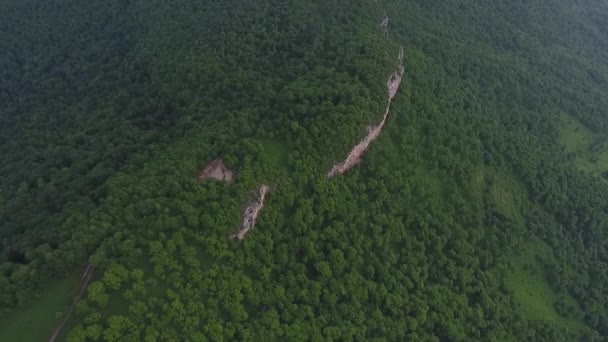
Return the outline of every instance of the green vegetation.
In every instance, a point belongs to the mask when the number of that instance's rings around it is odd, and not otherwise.
[[[551,286],[547,278],[548,271],[545,267],[546,262],[555,259],[551,250],[546,244],[535,238],[532,239],[523,244],[521,250],[515,255],[510,258],[512,269],[507,278],[507,283],[529,319],[533,320],[548,321],[561,326],[565,326],[578,333],[584,330],[584,326],[581,321],[562,316],[556,311],[555,306],[559,298],[558,294]],[[577,307],[577,303],[568,293],[562,294],[564,302],[572,306]]]
[[[261,142],[264,149],[264,159],[272,166],[276,168],[286,166],[289,152],[290,148],[284,141],[276,140],[266,138],[268,139],[262,139]]]
[[[500,172],[487,168],[483,168],[483,179],[486,183],[485,191],[487,191],[493,204],[498,212],[504,215],[518,224],[524,224],[524,220],[522,212],[526,194],[521,185],[512,175],[504,172]]]
[[[601,133],[595,133],[590,129],[586,127],[575,118],[563,113],[560,117],[560,140],[568,153],[567,158],[574,161],[575,165],[581,169],[597,176],[602,176],[601,179],[608,180],[608,145],[607,143],[608,135]]]
[[[54,329],[67,314],[79,289],[80,276],[80,272],[74,272],[63,279],[53,281],[45,286],[45,288],[38,293],[36,298],[23,307],[8,313],[4,313],[0,318],[0,340],[7,341],[39,341],[46,340],[52,333]]]
[[[601,341],[608,338],[608,184],[597,177],[608,169],[604,139],[608,126],[608,60],[608,4],[594,1],[502,2],[472,1],[328,1],[111,0],[0,1],[0,91],[0,248],[4,258],[0,263],[0,340],[26,341],[45,339],[57,320],[49,312],[65,311],[78,284],[73,272],[89,261],[96,274],[58,339],[71,341],[338,340],[475,341],[484,340],[547,341]],[[406,71],[382,133],[356,167],[329,181],[326,173],[379,121],[386,106],[386,84],[401,46],[406,51]],[[243,211],[262,183],[272,185],[254,228],[242,242],[228,239],[241,227]],[[205,165],[220,156],[235,175],[234,183],[196,180]],[[379,26],[386,12],[390,17],[388,35]]]

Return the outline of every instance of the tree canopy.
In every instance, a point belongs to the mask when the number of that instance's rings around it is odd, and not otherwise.
[[[90,265],[93,275],[58,338],[70,341],[353,340],[465,341],[488,340],[602,341],[608,337],[608,188],[602,174],[608,171],[608,151],[603,155],[608,125],[608,4],[600,1],[369,1],[262,0],[258,1],[29,0],[0,2],[0,85],[0,246],[5,257],[0,264],[0,305],[6,317],[38,303],[50,284]],[[382,132],[358,165],[330,181],[326,173],[384,117],[387,79],[395,69],[399,47],[405,49],[405,72]],[[253,230],[240,242],[228,238],[239,229],[246,205],[255,200],[261,183],[271,186]],[[219,158],[234,172],[234,183],[197,179],[206,164]],[[22,336],[8,336],[0,324],[0,339],[24,340]]]

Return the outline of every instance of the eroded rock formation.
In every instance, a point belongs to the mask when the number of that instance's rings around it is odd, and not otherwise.
[[[217,158],[208,164],[208,165],[201,173],[198,178],[199,182],[208,179],[213,179],[230,183],[232,183],[234,179],[234,172],[226,167],[222,158]]]
[[[244,214],[243,223],[241,229],[236,233],[230,236],[230,239],[234,239],[243,240],[248,232],[254,229],[258,216],[260,212],[263,208],[266,195],[269,192],[270,188],[268,185],[264,184],[259,188],[259,195],[257,200],[249,205],[246,209]]]
[[[385,11],[385,16],[380,25],[383,30],[385,34],[385,36],[388,32],[389,17],[387,15]]]
[[[387,86],[389,95],[388,101],[389,101],[388,105],[390,108],[390,103],[396,94],[400,86],[403,74],[405,70],[404,61],[404,51],[402,46],[399,51],[398,59],[399,61],[398,68],[390,76],[387,82]]]
[[[378,126],[368,127],[368,133],[365,138],[355,145],[344,161],[334,165],[327,175],[328,178],[332,178],[339,174],[342,174],[360,162],[362,157],[374,140],[378,138],[383,129],[390,110],[391,103],[399,88],[405,68],[404,63],[404,49],[400,47],[398,59],[399,61],[398,68],[389,77],[387,83],[388,95],[387,106],[382,120]]]

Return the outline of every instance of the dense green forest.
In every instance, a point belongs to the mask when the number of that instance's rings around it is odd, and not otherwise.
[[[608,3],[597,0],[502,1],[342,0],[145,0],[0,0],[0,252],[0,341],[215,341],[219,340],[596,341],[608,340],[608,10]],[[405,73],[382,133],[356,167],[330,180],[325,175],[381,118],[386,107],[387,79],[395,69],[400,46],[405,50]],[[242,241],[228,238],[242,226],[244,208],[255,199],[260,184],[271,185],[255,227]],[[198,179],[202,169],[218,157],[235,173],[234,183]]]

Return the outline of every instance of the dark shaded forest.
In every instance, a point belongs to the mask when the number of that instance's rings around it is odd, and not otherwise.
[[[608,339],[608,189],[605,178],[578,166],[566,142],[576,133],[605,137],[608,121],[608,4],[600,1],[350,1],[332,0],[194,1],[190,0],[0,1],[0,77],[0,249],[0,307],[3,311],[0,340],[46,340],[65,318],[58,341],[357,340],[468,341],[474,340],[601,341]],[[330,181],[325,174],[381,119],[386,106],[386,80],[395,69],[399,47],[405,49],[405,73],[382,133],[356,167]],[[261,183],[271,187],[254,228],[242,241],[228,238],[239,229],[246,205],[254,200]],[[236,175],[233,183],[197,179],[206,165],[219,157]],[[79,300],[70,286],[61,294],[53,285],[86,269],[91,282]],[[38,332],[10,330],[25,313],[49,311]],[[45,304],[44,298],[58,295],[67,298],[61,310]],[[590,131],[570,132],[564,118]],[[389,19],[386,33],[381,24],[386,14]]]

